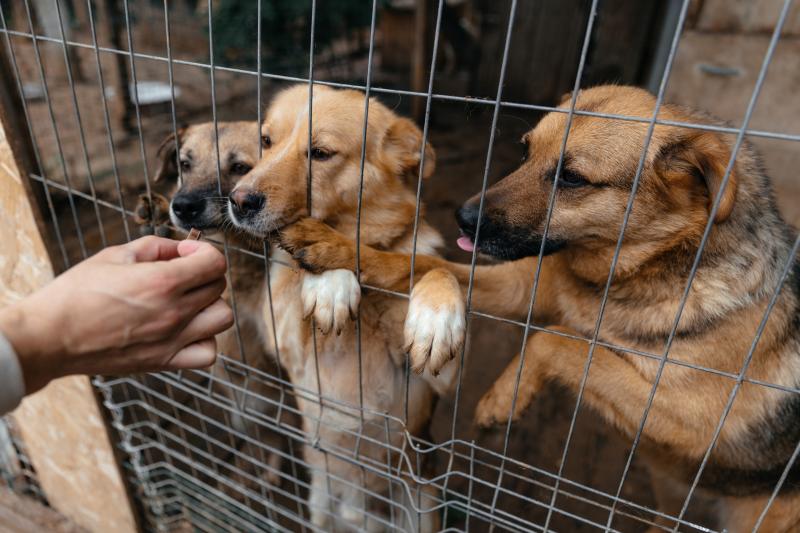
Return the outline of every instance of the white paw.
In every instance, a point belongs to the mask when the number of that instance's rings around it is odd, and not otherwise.
[[[432,375],[437,376],[445,364],[459,354],[464,344],[466,328],[465,304],[457,281],[448,271],[434,270],[425,275],[415,286],[412,292],[404,328],[405,347],[410,359],[412,370],[421,374],[427,366]]]
[[[325,335],[334,329],[338,335],[355,316],[361,299],[361,288],[354,273],[348,270],[339,269],[324,272],[317,275],[308,273],[304,273],[301,291],[304,318],[314,317],[317,326]]]

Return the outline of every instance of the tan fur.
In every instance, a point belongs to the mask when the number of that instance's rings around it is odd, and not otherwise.
[[[360,311],[361,372],[356,348],[357,336],[354,323],[348,324],[339,335],[316,335],[316,352],[311,324],[303,319],[301,284],[306,272],[277,265],[270,270],[275,316],[265,307],[265,322],[269,328],[274,319],[282,360],[294,383],[306,435],[318,437],[324,448],[336,450],[345,456],[387,463],[387,444],[400,450],[404,445],[404,429],[417,436],[428,424],[435,390],[446,392],[451,383],[428,372],[421,377],[411,376],[408,397],[408,418],[404,428],[394,421],[385,426],[383,412],[398,420],[404,419],[405,387],[402,323],[407,304],[377,292],[363,295]],[[374,100],[370,102],[363,180],[361,235],[363,242],[382,249],[410,253],[416,200],[404,179],[418,171],[422,137],[418,128]],[[302,84],[277,94],[267,110],[261,132],[268,144],[258,165],[239,183],[232,196],[258,193],[265,196],[265,206],[253,220],[238,220],[232,207],[232,220],[245,230],[261,237],[309,214],[306,203],[308,176],[308,87]],[[332,155],[324,160],[312,160],[311,214],[355,238],[359,190],[364,94],[354,91],[338,91],[315,85],[313,107],[312,148]],[[385,504],[364,495],[362,487],[388,496],[391,488],[385,480],[334,455],[306,446],[303,454],[313,467],[310,500],[313,523],[322,528],[363,527],[371,531],[388,529],[362,513],[363,507],[389,518]],[[420,252],[431,254],[441,243],[440,235],[422,220],[417,245]],[[400,506],[394,509],[396,522],[417,529],[401,515],[406,511],[416,524],[416,515],[402,496],[404,487],[395,481],[392,489]],[[438,530],[438,514],[430,511],[422,514],[422,530]],[[426,146],[428,156],[424,176],[432,174],[435,158],[432,147]],[[291,263],[291,256],[274,247],[274,258]],[[363,392],[363,426],[358,411]],[[317,392],[336,401],[318,401]],[[408,478],[407,483],[414,491],[416,484]]]
[[[154,177],[160,186],[172,189],[169,196],[182,192],[207,191],[212,207],[225,208],[225,201],[217,190],[220,182],[228,189],[241,178],[241,172],[234,171],[233,164],[238,163],[253,167],[258,159],[259,130],[256,122],[222,122],[218,124],[219,138],[220,172],[218,183],[214,125],[209,122],[185,127],[179,130],[178,141],[182,160],[191,161],[191,165],[181,172],[181,185],[177,185],[178,171],[176,164],[175,138],[172,133],[164,139],[158,151],[159,161]],[[264,299],[263,274],[264,264],[262,260],[232,249],[229,255],[229,284],[224,296],[231,303],[232,292],[235,298],[238,329],[232,328],[217,336],[218,351],[231,359],[245,363],[260,371],[275,374],[277,370],[271,340],[263,326],[262,310]],[[216,379],[215,390],[235,403],[237,410],[230,414],[230,419],[236,429],[279,449],[285,445],[276,434],[263,431],[258,424],[250,422],[237,411],[239,407],[249,414],[257,413],[271,415],[275,413],[280,394],[276,388],[255,378],[248,379],[241,370],[227,370],[221,360],[210,369]],[[170,200],[156,193],[140,196],[136,209],[136,221],[144,232],[156,231],[164,236],[183,238],[168,227]],[[229,246],[262,253],[262,246],[232,231],[226,231]],[[274,469],[263,474],[271,484],[280,485],[281,455],[273,454],[267,459]],[[215,229],[204,229],[204,236],[222,240],[222,234]],[[223,218],[215,218],[218,224],[225,226]],[[235,393],[246,388],[251,394]],[[233,387],[224,384],[232,383]]]
[[[584,401],[603,415],[609,423],[631,438],[637,431],[659,367],[659,360],[607,347],[618,346],[659,355],[664,349],[715,196],[721,196],[713,227],[669,353],[669,359],[738,375],[789,252],[788,228],[778,216],[767,180],[747,146],[739,152],[726,188],[720,194],[734,139],[712,132],[658,125],[653,132],[610,291],[584,392]],[[522,414],[546,381],[556,381],[578,392],[589,352],[589,343],[571,337],[592,338],[603,293],[648,124],[576,115],[569,134],[564,169],[582,175],[589,185],[559,187],[547,241],[566,243],[563,249],[543,258],[535,312],[536,322],[552,325],[528,339],[514,419]],[[753,491],[750,495],[725,497],[722,519],[731,532],[749,531],[762,509],[769,489],[735,485],[754,476],[780,470],[796,444],[797,420],[791,414],[793,395],[745,381],[737,395],[703,476],[712,495]],[[655,468],[684,483],[692,481],[735,383],[733,379],[669,363],[664,368],[639,448]],[[530,148],[529,160],[486,192],[484,222],[523,238],[543,232],[548,200],[567,120],[565,113],[550,113],[525,138]],[[796,318],[799,299],[788,283],[778,300],[747,372],[747,378],[789,387],[800,384],[800,362]],[[478,310],[524,319],[536,260],[530,258],[476,269],[473,304]],[[313,221],[304,221],[283,231],[282,241],[308,269],[353,268],[354,244]],[[603,86],[580,92],[577,109],[639,117],[653,116],[655,97],[633,87]],[[375,286],[396,288],[411,274],[407,256],[361,248],[361,277]],[[519,355],[481,400],[475,415],[480,424],[505,423],[510,413]],[[777,500],[762,531],[797,531],[800,511],[796,489],[787,489]],[[449,268],[463,285],[469,267],[418,256],[416,277],[433,268]],[[667,104],[658,112],[661,120],[693,122],[710,120],[702,114]],[[515,255],[536,255],[539,249],[533,240],[524,251],[507,249]],[[482,226],[478,246],[491,245],[492,232]],[[509,240],[497,237],[497,253],[505,253]]]

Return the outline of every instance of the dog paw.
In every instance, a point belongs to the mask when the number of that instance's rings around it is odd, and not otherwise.
[[[134,220],[139,226],[139,231],[141,235],[157,235],[163,237],[170,237],[172,233],[169,223],[169,200],[160,194],[154,193],[151,201],[151,197],[145,194],[139,196],[134,211]]]
[[[475,423],[481,427],[488,427],[498,424],[507,422],[512,409],[512,403],[514,407],[512,421],[517,421],[532,402],[539,385],[534,382],[521,382],[518,388],[516,402],[514,402],[514,394],[516,378],[516,366],[518,361],[515,359],[502,375],[482,397],[475,410]]]
[[[361,288],[354,273],[348,270],[338,269],[324,272],[320,274],[307,274],[303,276],[301,291],[304,318],[308,318],[313,315],[317,326],[324,335],[334,330],[338,336],[356,315],[361,297]]]
[[[475,411],[475,422],[480,427],[487,428],[507,420],[511,407],[511,401],[508,391],[499,391],[494,385],[480,400]]]
[[[443,269],[436,269],[426,273],[414,287],[410,299],[404,327],[405,350],[409,355],[411,367],[415,372],[422,373],[427,366],[432,375],[437,376],[444,365],[460,353],[464,345],[466,329],[466,314],[464,300],[458,282],[451,273]]]
[[[282,248],[291,254],[300,267],[314,273],[320,273],[327,270],[340,269],[355,270],[355,244],[347,238],[317,219],[305,218],[282,229],[279,234],[279,243]]]

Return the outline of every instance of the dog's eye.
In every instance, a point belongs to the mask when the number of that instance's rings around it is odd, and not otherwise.
[[[527,142],[523,141],[521,141],[522,150],[522,154],[521,161],[523,163],[527,161],[529,157],[529,146]]]
[[[232,174],[242,176],[248,173],[252,168],[251,166],[243,163],[235,163],[230,167],[230,171]]]
[[[331,152],[318,148],[312,148],[310,154],[312,159],[319,161],[324,161],[329,159],[335,155],[335,152]]]
[[[272,141],[269,135],[262,135],[261,138],[262,147],[266,149],[270,148],[272,144]]]
[[[561,176],[559,180],[559,185],[567,187],[577,187],[585,185],[589,183],[582,175],[569,169],[562,170]]]
[[[182,171],[189,171],[191,167],[191,163],[187,160],[181,160],[180,162],[180,166]]]

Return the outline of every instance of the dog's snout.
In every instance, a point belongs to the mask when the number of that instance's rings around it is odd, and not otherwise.
[[[233,191],[230,195],[230,201],[234,211],[238,216],[246,217],[254,214],[258,212],[264,207],[266,199],[262,193],[249,189],[241,188]]]
[[[179,194],[174,197],[172,201],[172,210],[177,217],[182,221],[191,222],[204,212],[206,205],[206,201],[204,197],[200,196],[185,194]]]
[[[461,206],[456,212],[456,216],[457,222],[461,230],[466,234],[470,236],[474,236],[478,225],[479,209],[479,204],[470,201]]]

